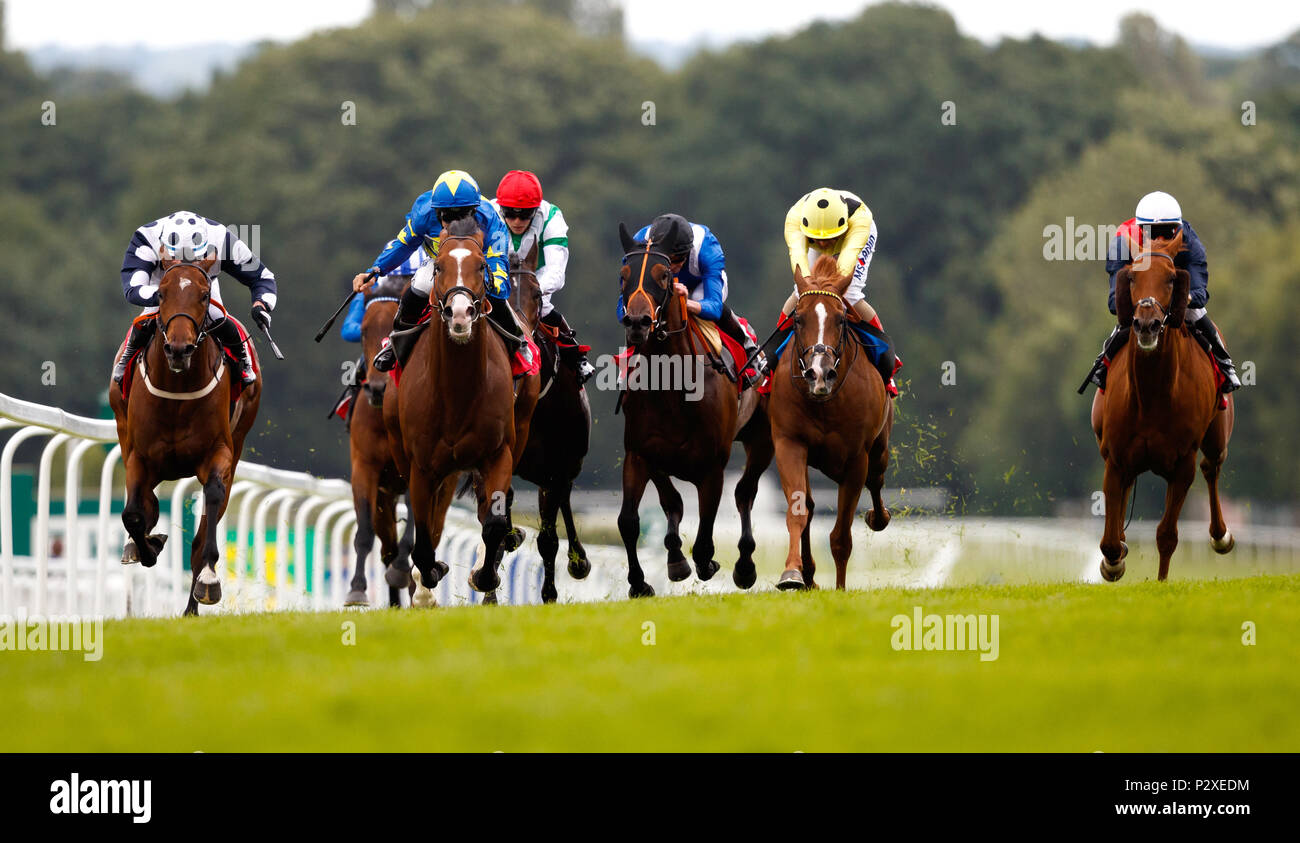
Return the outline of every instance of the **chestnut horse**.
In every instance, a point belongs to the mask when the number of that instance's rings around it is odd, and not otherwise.
[[[518,396],[505,343],[486,322],[478,324],[494,304],[486,297],[487,269],[482,236],[473,217],[453,221],[441,233],[429,303],[436,318],[418,339],[395,390],[385,391],[384,419],[399,471],[408,480],[411,513],[416,528],[412,556],[416,571],[412,606],[433,606],[432,589],[450,568],[434,557],[460,472],[471,471],[478,496],[478,512],[486,554],[468,578],[474,590],[491,593],[501,584],[496,570],[508,535],[518,538],[510,523],[510,480],[528,435],[528,423],[538,395],[536,374],[518,380]]]
[[[409,561],[414,531],[414,519],[408,516],[400,542],[396,530],[396,504],[398,496],[406,491],[406,482],[399,473],[390,447],[382,411],[384,395],[390,381],[389,374],[369,368],[360,394],[354,398],[349,423],[351,479],[357,523],[354,539],[356,562],[345,606],[363,606],[369,604],[365,565],[377,535],[389,593],[389,606],[400,606],[400,590],[410,586]],[[361,340],[364,360],[371,361],[379,350],[381,341],[391,330],[399,299],[406,285],[400,277],[390,277],[366,291]]]
[[[1174,257],[1182,247],[1182,232],[1161,250],[1143,252],[1134,248],[1133,264],[1117,273],[1115,299],[1119,327],[1131,329],[1132,336],[1111,362],[1105,391],[1095,394],[1090,418],[1104,463],[1105,527],[1101,545],[1101,575],[1108,581],[1118,580],[1125,572],[1126,543],[1123,521],[1128,497],[1138,475],[1150,470],[1167,481],[1165,510],[1156,532],[1159,561],[1158,578],[1165,581],[1178,540],[1177,520],[1194,477],[1197,449],[1204,455],[1199,466],[1209,488],[1211,545],[1220,554],[1231,552],[1235,543],[1224,522],[1218,494],[1218,479],[1234,424],[1235,404],[1229,394],[1227,408],[1220,411],[1217,378],[1209,356],[1190,335],[1184,321],[1189,298],[1190,273],[1175,266]]]
[[[191,547],[192,586],[185,615],[197,615],[197,604],[212,605],[221,599],[220,577],[215,569],[225,537],[217,536],[217,525],[226,508],[234,474],[246,435],[258,412],[262,383],[259,365],[257,382],[244,386],[231,412],[230,399],[236,374],[225,364],[222,344],[205,327],[211,299],[209,274],[218,258],[213,257],[193,263],[167,259],[160,261],[158,328],[144,350],[137,356],[138,380],[124,401],[116,384],[110,383],[109,394],[126,473],[126,503],[121,517],[130,539],[124,548],[123,563],[137,562],[152,568],[167,536],[149,533],[158,522],[159,504],[154,490],[159,482],[195,476],[203,486],[204,510]]]
[[[590,571],[590,564],[576,531],[570,500],[573,483],[579,474],[588,450],[592,418],[586,391],[572,368],[560,364],[554,341],[540,329],[541,295],[536,276],[537,247],[536,242],[522,262],[511,261],[512,288],[511,299],[522,319],[535,330],[534,336],[542,356],[542,378],[546,380],[532,415],[529,438],[514,473],[537,486],[540,525],[536,543],[543,560],[542,600],[547,603],[555,602],[558,596],[555,584],[555,561],[558,550],[557,515],[563,516],[568,542],[568,573],[575,579],[584,579]]]
[[[894,409],[882,378],[872,365],[849,326],[849,308],[844,297],[852,276],[840,276],[834,257],[821,256],[806,279],[799,268],[794,271],[797,300],[791,344],[773,374],[770,410],[777,465],[786,499],[789,546],[785,569],[776,585],[782,591],[816,587],[808,531],[812,513],[808,468],[819,470],[839,485],[837,519],[829,539],[836,570],[836,588],[845,589],[847,566],[852,549],[852,527],[863,485],[871,492],[873,508],[866,521],[873,531],[883,530],[891,519],[880,495],[889,458],[889,443]]]
[[[740,556],[732,573],[735,584],[748,589],[757,578],[752,556],[754,545],[750,515],[759,477],[772,460],[772,444],[766,411],[755,390],[747,390],[738,397],[736,385],[706,362],[703,349],[686,320],[686,298],[675,294],[668,254],[655,250],[653,241],[637,243],[620,222],[620,234],[625,254],[621,275],[626,345],[637,352],[633,362],[669,373],[674,367],[662,363],[681,363],[681,383],[658,384],[656,389],[631,388],[634,375],[629,373],[629,387],[623,394],[622,407],[625,417],[622,504],[617,524],[628,555],[630,597],[653,596],[654,590],[646,581],[636,553],[640,530],[638,508],[648,481],[655,484],[667,521],[668,578],[676,583],[690,576],[678,529],[683,515],[683,502],[671,479],[675,476],[697,486],[700,522],[692,553],[698,578],[707,581],[720,569],[714,556],[713,528],[723,489],[724,472],[734,441],[743,441],[748,459],[734,495],[741,520]],[[697,381],[692,389],[684,388],[686,367],[692,367]]]

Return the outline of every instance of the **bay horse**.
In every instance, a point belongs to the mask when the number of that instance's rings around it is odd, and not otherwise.
[[[797,296],[791,347],[782,357],[772,377],[770,412],[776,459],[787,506],[786,521],[790,542],[785,568],[776,586],[782,590],[815,588],[815,569],[808,532],[813,510],[810,494],[809,467],[819,470],[839,485],[836,523],[830,534],[830,547],[836,567],[836,589],[845,589],[847,566],[852,549],[852,527],[863,485],[871,492],[873,508],[866,521],[872,531],[884,530],[891,517],[880,496],[889,459],[889,442],[893,420],[893,405],[882,378],[861,348],[849,325],[849,307],[844,298],[852,276],[840,276],[835,258],[822,255],[806,278],[798,267],[794,277]]]
[[[625,417],[622,502],[617,524],[628,556],[629,597],[654,596],[638,560],[637,546],[640,533],[639,505],[648,481],[655,484],[667,521],[666,539],[668,579],[675,582],[688,579],[691,569],[683,554],[679,529],[684,504],[671,479],[675,477],[694,484],[697,490],[700,522],[691,555],[698,578],[707,582],[720,568],[714,557],[713,529],[723,489],[724,473],[734,440],[744,443],[747,460],[734,494],[743,527],[732,580],[741,588],[749,588],[757,578],[752,555],[755,546],[750,516],[759,478],[772,460],[772,443],[765,406],[754,389],[737,394],[737,385],[704,361],[705,349],[687,321],[686,297],[675,294],[669,255],[655,249],[654,241],[635,242],[622,222],[618,228],[625,254],[620,272],[627,348],[638,353],[632,360],[671,373],[674,361],[681,361],[682,383],[659,384],[657,389],[630,388],[634,377],[631,371],[621,404]],[[694,366],[699,378],[694,390],[685,389],[685,367]]]
[[[514,473],[538,487],[539,529],[537,544],[543,563],[542,600],[546,603],[556,602],[558,595],[555,582],[555,560],[558,552],[557,515],[563,516],[568,544],[568,573],[575,579],[584,579],[590,573],[590,564],[577,534],[570,501],[573,484],[579,474],[589,446],[592,417],[586,390],[573,369],[560,363],[554,340],[547,335],[540,320],[542,298],[536,275],[537,247],[536,242],[522,261],[511,260],[512,302],[523,320],[534,329],[534,335],[542,355],[542,384],[532,417],[528,440]]]
[[[198,604],[211,605],[220,601],[222,590],[216,566],[225,537],[217,535],[217,523],[226,510],[233,477],[245,438],[259,410],[262,382],[260,365],[255,365],[257,382],[243,386],[231,410],[231,396],[237,374],[226,365],[222,345],[205,326],[211,301],[210,273],[217,257],[195,262],[165,259],[160,262],[158,329],[137,358],[138,380],[125,400],[116,384],[110,383],[109,401],[115,417],[126,476],[126,501],[121,517],[130,539],[124,548],[123,563],[138,561],[146,568],[155,565],[167,536],[149,533],[158,522],[159,504],[154,490],[159,482],[193,476],[203,485],[204,509],[191,546],[192,591],[183,614],[196,616]]]
[[[1133,264],[1117,272],[1115,300],[1119,327],[1131,329],[1132,336],[1110,364],[1106,391],[1095,394],[1090,418],[1104,464],[1105,521],[1100,568],[1103,579],[1114,582],[1124,575],[1127,547],[1123,522],[1127,500],[1137,476],[1149,470],[1167,481],[1165,512],[1155,532],[1159,558],[1158,579],[1165,581],[1178,540],[1177,520],[1194,477],[1197,450],[1203,454],[1200,467],[1209,489],[1211,545],[1217,553],[1227,554],[1236,544],[1223,519],[1218,492],[1218,479],[1234,424],[1236,404],[1229,394],[1226,409],[1220,410],[1217,377],[1209,356],[1191,336],[1184,322],[1189,299],[1190,274],[1174,265],[1174,257],[1182,247],[1183,237],[1181,230],[1169,244],[1154,250],[1133,249]]]
[[[472,589],[491,594],[501,583],[496,569],[510,536],[516,546],[520,534],[510,525],[510,479],[528,437],[529,420],[537,398],[537,375],[529,375],[518,380],[518,396],[504,340],[482,319],[494,304],[486,295],[486,261],[481,233],[473,216],[450,222],[441,232],[430,297],[431,323],[417,340],[395,390],[385,390],[384,420],[398,468],[409,484],[410,516],[415,524],[413,607],[433,606],[432,590],[450,568],[435,555],[460,473],[472,472],[486,556],[468,577]]]
[[[356,561],[350,588],[344,602],[347,607],[369,605],[365,565],[378,536],[389,594],[389,607],[400,607],[400,590],[410,586],[409,561],[414,533],[414,519],[408,514],[400,542],[396,530],[396,504],[398,497],[406,491],[406,481],[398,471],[389,442],[382,409],[385,392],[390,383],[389,373],[368,368],[361,393],[354,398],[349,420],[351,483],[357,520],[354,542]],[[369,361],[379,352],[381,341],[391,329],[400,297],[408,283],[399,277],[387,277],[382,282],[367,289],[361,331],[363,359]]]

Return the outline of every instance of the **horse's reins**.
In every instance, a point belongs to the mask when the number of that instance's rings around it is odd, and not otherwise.
[[[1134,304],[1134,313],[1139,308],[1145,305],[1150,305],[1158,309],[1162,315],[1159,331],[1162,334],[1172,315],[1172,310],[1168,309],[1152,296],[1146,296]],[[1173,263],[1175,259],[1166,253],[1147,251],[1134,256],[1133,261],[1145,258],[1154,257],[1161,257]],[[1172,308],[1172,301],[1170,307]]]
[[[208,396],[220,382],[222,371],[222,359],[220,354],[212,378],[203,389],[186,392],[173,392],[156,388],[149,379],[146,364],[146,355],[141,354],[138,365],[147,391],[157,397],[173,400],[194,400]],[[226,309],[221,303],[211,300],[210,286],[204,297],[207,306],[217,306],[222,311],[222,319],[204,329],[194,317],[183,311],[177,312],[164,321],[158,312],[159,331],[165,344],[170,342],[167,333],[167,327],[174,319],[182,316],[190,320],[197,333],[195,346],[200,345],[210,334],[211,329],[223,325],[229,315]],[[159,287],[169,273],[182,266],[196,266],[191,263],[178,263],[167,269],[160,278]],[[206,307],[205,307],[203,320],[206,325]]]
[[[625,253],[624,262],[635,255],[643,258],[636,288],[626,299],[624,305],[626,311],[638,295],[644,296],[650,305],[652,322],[651,332],[662,340],[670,334],[678,333],[687,329],[689,321],[684,318],[682,328],[673,330],[666,329],[662,315],[667,309],[667,305],[673,290],[672,278],[665,286],[661,300],[657,301],[645,290],[644,283],[651,256],[662,258],[671,275],[671,257],[664,252],[651,249],[654,240],[647,238],[644,249]]]
[[[487,293],[489,268],[485,265],[483,272],[484,278],[484,292],[480,295],[464,285],[458,284],[452,287],[436,300],[436,308],[442,321],[446,322],[449,318],[450,311],[448,301],[457,294],[464,294],[470,298],[474,310],[470,320],[472,324],[487,313],[483,306]],[[466,235],[447,235],[439,240],[439,248],[440,254],[449,240],[469,240],[478,243],[477,237]],[[435,264],[435,271],[439,271]]]
[[[806,372],[811,371],[805,360],[808,353],[819,354],[830,354],[834,362],[828,371],[836,373],[835,385],[826,397],[817,396],[815,400],[830,400],[846,380],[838,376],[838,368],[842,360],[842,350],[848,328],[848,305],[843,296],[833,291],[816,289],[803,291],[798,294],[797,301],[807,296],[819,295],[829,297],[838,301],[845,310],[844,317],[840,324],[839,333],[836,344],[832,347],[820,342],[810,346],[803,346],[797,329],[793,331],[800,370],[798,377],[791,366],[791,377],[797,384],[801,379],[806,381]],[[854,343],[854,354],[848,368],[852,368],[857,356],[857,343]]]

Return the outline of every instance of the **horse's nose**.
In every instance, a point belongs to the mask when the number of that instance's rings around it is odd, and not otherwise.
[[[836,379],[837,375],[836,371],[833,369],[829,369],[825,374],[825,379],[828,383],[832,382]]]
[[[812,368],[808,368],[803,371],[803,375],[804,379],[810,382],[814,382],[816,379],[816,372]]]
[[[190,355],[195,351],[196,347],[195,343],[188,343],[178,346],[176,344],[166,343],[164,348],[168,354],[174,357],[186,357]]]
[[[652,323],[650,316],[644,314],[639,317],[633,317],[629,314],[624,316],[622,323],[625,328],[639,328],[643,330],[648,330]]]

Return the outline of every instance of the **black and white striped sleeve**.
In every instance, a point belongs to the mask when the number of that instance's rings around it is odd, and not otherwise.
[[[277,286],[275,276],[240,238],[226,228],[222,254],[222,270],[250,288],[253,300],[262,301],[268,310],[274,310],[277,300]]]
[[[157,305],[157,296],[158,288],[153,279],[158,262],[158,255],[141,228],[136,230],[125,252],[121,273],[124,296],[130,303],[145,307]]]

